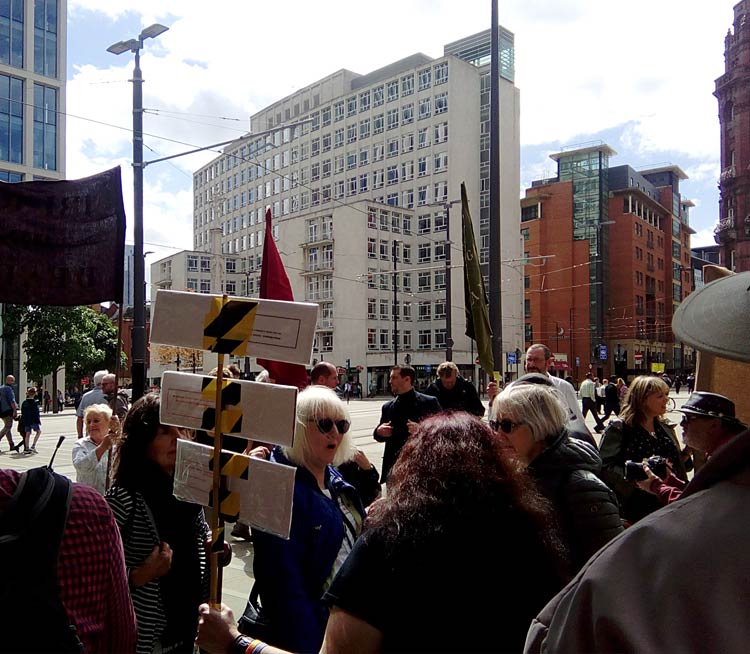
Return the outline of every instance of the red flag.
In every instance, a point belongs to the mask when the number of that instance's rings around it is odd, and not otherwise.
[[[291,286],[273,237],[272,228],[272,216],[270,206],[266,213],[266,222],[260,285],[260,298],[289,301],[294,301]],[[300,390],[307,386],[308,379],[305,367],[301,365],[273,361],[259,358],[258,363],[268,371],[271,378],[277,383],[293,386],[297,386]]]

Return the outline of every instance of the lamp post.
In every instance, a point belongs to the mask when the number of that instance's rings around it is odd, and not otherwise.
[[[107,51],[117,55],[130,51],[134,53],[133,88],[133,173],[134,207],[133,219],[134,229],[134,302],[131,357],[132,400],[137,400],[145,393],[146,349],[145,322],[145,269],[143,249],[143,119],[142,88],[143,80],[140,67],[140,53],[145,39],[154,38],[167,31],[168,27],[155,23],[144,29],[137,38],[112,44]]]
[[[398,245],[401,241],[394,239],[392,243],[393,277],[393,282],[392,286],[393,290],[393,304],[392,311],[394,328],[393,333],[394,366],[398,366],[398,304],[397,294],[398,286],[397,271],[398,251]]]

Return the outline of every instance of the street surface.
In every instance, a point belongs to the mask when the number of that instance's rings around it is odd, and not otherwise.
[[[0,448],[4,453],[0,458],[0,467],[21,470],[44,465],[48,463],[60,435],[66,437],[56,456],[53,466],[55,471],[75,480],[75,471],[72,464],[72,448],[76,438],[76,420],[74,410],[67,407],[62,414],[42,413],[42,435],[37,446],[39,454],[27,456],[8,453],[7,439],[0,443]],[[252,562],[253,558],[253,544],[227,536],[228,540],[233,543],[233,557],[229,566],[224,570],[223,585],[223,601],[231,607],[237,617],[242,614],[253,580]],[[355,445],[363,450],[374,465],[381,470],[383,444],[374,441],[372,433],[379,420],[381,407],[388,398],[377,398],[362,400],[350,400],[349,409],[352,420],[352,432]],[[676,400],[679,408],[689,395],[683,390],[679,395],[671,394]],[[586,422],[598,442],[601,436],[592,431],[596,421],[589,415]],[[678,424],[681,417],[680,413],[670,413],[666,416]],[[18,436],[14,425],[14,442],[18,442]],[[678,427],[678,437],[682,433]],[[227,533],[232,529],[229,525]]]

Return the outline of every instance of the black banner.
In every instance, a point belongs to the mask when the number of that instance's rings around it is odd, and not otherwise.
[[[0,301],[17,304],[74,306],[109,301],[122,302],[123,290],[125,231],[125,214],[123,206],[120,171],[118,167],[97,175],[74,181],[38,181],[0,184]]]

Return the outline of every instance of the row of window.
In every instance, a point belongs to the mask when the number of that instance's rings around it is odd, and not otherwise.
[[[417,306],[417,320],[422,321],[437,319],[444,319],[446,314],[445,307],[445,298],[433,301],[427,301],[419,302]],[[393,302],[389,299],[382,299],[368,298],[368,304],[367,315],[368,319],[381,320],[393,320]],[[398,301],[396,305],[396,314],[400,320],[410,321],[414,318],[412,302],[404,302]]]
[[[421,350],[438,349],[442,349],[446,347],[446,328],[433,329],[428,329],[418,330],[417,335],[417,349]],[[368,350],[392,350],[394,344],[393,331],[388,329],[368,329],[367,335],[368,343]],[[412,330],[397,330],[398,339],[397,345],[400,350],[408,350],[413,348]]]
[[[49,77],[57,77],[57,42],[58,0],[34,0],[34,72]],[[24,0],[3,0],[0,4],[0,63],[17,68],[24,68]]]
[[[418,292],[425,292],[433,290],[445,290],[446,274],[444,268],[438,268],[434,270],[419,271],[416,276]],[[391,290],[393,286],[393,278],[394,276],[392,272],[379,272],[373,269],[368,269],[367,280],[367,287],[370,289]],[[409,293],[413,292],[413,272],[397,272],[396,279],[397,291],[402,292]]]
[[[395,253],[394,252],[394,242],[386,239],[377,239],[370,237],[367,240],[367,248],[368,258],[374,259],[379,258],[382,260],[392,260],[395,254],[396,261],[402,262],[408,264],[412,264],[412,244],[395,242]],[[417,263],[427,263],[433,261],[444,261],[446,257],[447,243],[442,243],[423,242],[418,244],[417,249]]]

